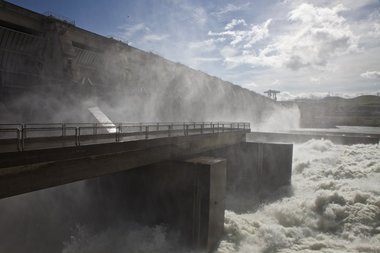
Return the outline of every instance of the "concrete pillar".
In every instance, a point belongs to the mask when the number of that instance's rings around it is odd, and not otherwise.
[[[111,214],[105,212],[106,216],[98,218],[108,224],[116,217],[123,217],[128,220],[147,226],[164,225],[173,233],[178,233],[180,243],[191,250],[211,251],[217,245],[223,234],[224,222],[226,176],[226,160],[212,157],[199,157],[183,161],[165,162],[138,168],[96,179],[97,183],[92,185],[95,191],[92,195],[105,197],[96,203],[103,203],[109,209],[116,211]]]
[[[199,157],[185,161],[186,163],[187,169],[193,170],[194,174],[193,183],[194,181],[194,187],[193,189],[195,197],[193,201],[192,242],[196,249],[203,249],[207,251],[210,251],[216,247],[222,236],[224,227],[225,195],[226,173],[226,160],[218,158],[206,157]]]

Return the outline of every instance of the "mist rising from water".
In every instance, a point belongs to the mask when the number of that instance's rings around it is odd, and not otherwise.
[[[64,85],[60,84],[43,84],[35,90],[30,91],[21,96],[9,98],[9,101],[0,102],[0,121],[5,123],[14,122],[97,122],[88,110],[88,105],[99,107],[112,122],[170,122],[219,121],[250,122],[253,128],[260,129],[287,129],[299,126],[299,113],[297,107],[289,108],[284,106],[256,93],[220,79],[187,67],[181,64],[171,62],[156,55],[126,46],[118,49],[108,48],[102,56],[103,62],[94,72],[88,73],[79,68],[78,75],[91,76],[91,84],[73,80]]]

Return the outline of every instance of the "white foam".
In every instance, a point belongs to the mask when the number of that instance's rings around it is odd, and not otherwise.
[[[313,140],[306,143],[294,146],[293,171],[292,183],[294,190],[294,195],[264,206],[254,213],[237,214],[227,210],[225,225],[226,235],[217,252],[355,252],[380,252],[380,149],[378,145],[355,145],[351,146],[337,145],[325,140]]]

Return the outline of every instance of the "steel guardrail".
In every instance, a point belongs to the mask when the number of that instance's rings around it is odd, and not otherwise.
[[[28,123],[0,124],[0,144],[6,144],[17,148],[18,151],[24,151],[28,142],[36,142],[40,141],[53,142],[64,142],[68,146],[81,146],[85,141],[103,139],[109,142],[121,142],[123,137],[143,137],[146,139],[153,138],[161,135],[161,137],[182,136],[187,136],[191,134],[196,134],[215,133],[244,130],[250,130],[250,123],[246,122],[144,122],[140,123]]]

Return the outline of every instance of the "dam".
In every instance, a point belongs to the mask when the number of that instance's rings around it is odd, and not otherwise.
[[[0,193],[3,203],[11,203],[15,199],[21,199],[21,205],[28,204],[25,209],[49,208],[49,222],[36,210],[21,216],[1,227],[9,242],[23,237],[23,242],[7,243],[9,251],[48,252],[61,250],[63,239],[69,237],[71,229],[79,223],[93,224],[94,230],[105,229],[107,223],[126,220],[149,226],[164,225],[177,233],[180,241],[191,249],[209,252],[216,248],[223,235],[224,213],[229,204],[226,199],[242,196],[248,201],[260,192],[274,191],[291,183],[293,144],[247,142],[247,135],[253,126],[282,106],[273,101],[248,90],[163,58],[155,54],[145,52],[120,41],[93,33],[75,26],[75,22],[49,13],[45,15],[33,12],[4,1],[0,1],[0,114]],[[32,202],[34,196],[82,182],[87,190],[86,197],[77,202],[73,201],[81,191],[75,191],[62,199],[59,190],[49,197],[54,200],[45,206],[44,198]],[[96,120],[90,109],[98,105],[112,121],[112,127]]]

